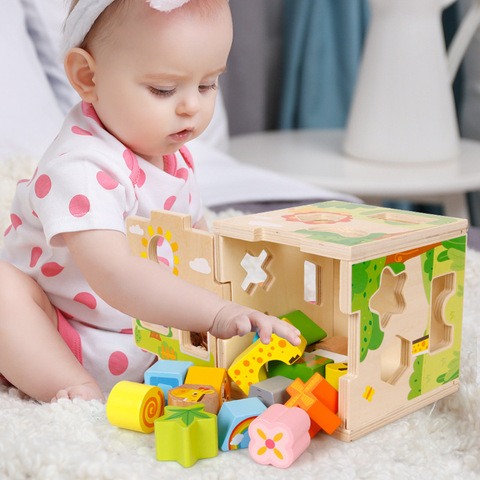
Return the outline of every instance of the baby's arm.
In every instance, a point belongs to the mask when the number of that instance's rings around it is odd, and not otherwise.
[[[93,230],[62,234],[65,241],[81,271],[92,288],[102,299],[119,311],[146,322],[175,327],[182,330],[202,332],[207,331],[220,338],[227,338],[237,335],[243,335],[251,331],[258,331],[261,341],[268,344],[271,334],[275,333],[297,346],[300,342],[298,330],[286,322],[223,299],[212,292],[189,283],[174,275],[164,265],[131,255],[124,233],[112,230]]]

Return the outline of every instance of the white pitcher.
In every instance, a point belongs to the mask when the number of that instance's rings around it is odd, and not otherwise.
[[[474,0],[455,36],[447,57],[441,19],[442,10],[457,0],[370,0],[371,17],[358,78],[347,124],[344,148],[346,154],[362,159],[386,162],[439,162],[457,158],[460,150],[460,140],[452,87],[452,81],[468,46],[480,22],[480,0]]]

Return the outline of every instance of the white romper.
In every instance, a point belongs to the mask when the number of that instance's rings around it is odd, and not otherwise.
[[[62,238],[61,233],[97,229],[107,229],[125,232],[125,219],[130,215],[150,216],[151,210],[162,209],[191,214],[193,226],[202,217],[202,208],[194,177],[192,158],[184,146],[176,154],[164,156],[164,171],[137,156],[103,128],[92,105],[81,101],[68,115],[59,134],[41,160],[32,178],[19,182],[11,211],[11,224],[5,233],[5,244],[0,257],[33,277],[73,328],[75,347],[67,341],[77,357],[98,382],[103,391],[107,392],[120,380],[142,381],[144,372],[154,359],[153,355],[136,347],[132,338],[132,319],[112,308],[94,293],[80,272]]]

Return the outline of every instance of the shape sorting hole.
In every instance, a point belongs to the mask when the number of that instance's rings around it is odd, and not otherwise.
[[[405,224],[415,225],[429,223],[425,218],[418,215],[412,214],[393,211],[387,212],[389,211],[367,216],[370,218],[378,219],[390,222]]]
[[[450,347],[453,341],[454,327],[446,322],[445,313],[446,305],[449,298],[454,294],[456,286],[456,279],[455,272],[451,272],[447,274],[433,278],[432,283],[430,332],[429,345],[430,353],[433,354]]]
[[[251,295],[257,286],[259,286],[266,290],[269,286],[273,278],[267,269],[269,263],[272,257],[266,250],[262,250],[258,256],[255,256],[247,252],[241,262],[241,266],[247,273],[247,274],[241,285],[242,289]]]
[[[404,271],[396,276],[388,266],[382,271],[379,288],[375,294],[370,298],[370,309],[379,315],[381,329],[386,328],[392,315],[401,313],[404,311],[406,304],[402,291],[406,280],[406,274]]]
[[[304,261],[304,300],[309,303],[320,305],[322,300],[321,295],[321,268],[320,266],[308,261]]]
[[[171,269],[175,274],[179,274],[176,266],[179,262],[176,254],[178,247],[176,243],[171,241],[170,236],[168,231],[166,236],[164,236],[157,234],[151,238],[148,244],[148,258],[152,260],[165,265]]]
[[[382,349],[380,364],[381,368],[381,380],[389,384],[393,385],[397,384],[400,379],[407,369],[409,365],[410,357],[410,342],[401,336],[395,336],[391,343]]]
[[[180,340],[181,351],[188,354],[196,357],[202,359],[208,360],[210,356],[209,347],[208,332],[195,332],[181,331]]]

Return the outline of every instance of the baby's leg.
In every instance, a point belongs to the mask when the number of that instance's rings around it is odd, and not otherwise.
[[[36,281],[10,264],[0,261],[0,373],[20,390],[37,400],[46,401],[64,397],[71,398],[77,397],[104,400],[103,394],[95,381],[77,360],[60,335],[57,329],[57,313],[46,295]]]

